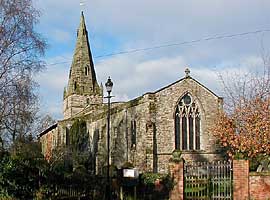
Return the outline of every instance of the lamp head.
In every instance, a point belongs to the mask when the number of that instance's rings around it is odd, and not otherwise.
[[[111,93],[113,85],[113,81],[112,83],[110,76],[105,84],[106,90],[108,93]]]

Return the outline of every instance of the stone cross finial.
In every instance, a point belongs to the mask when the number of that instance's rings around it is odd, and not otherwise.
[[[190,72],[189,68],[187,68],[185,69],[186,77],[189,77],[190,75],[189,76]]]

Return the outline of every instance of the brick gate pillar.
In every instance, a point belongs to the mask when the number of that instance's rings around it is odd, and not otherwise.
[[[249,161],[247,160],[233,160],[233,199],[240,200],[248,200],[249,198]]]
[[[175,184],[173,189],[170,193],[170,200],[184,200],[184,160],[182,160],[178,163],[170,163],[170,172],[172,177],[173,177]]]

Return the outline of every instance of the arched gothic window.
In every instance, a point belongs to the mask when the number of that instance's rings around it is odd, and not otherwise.
[[[187,150],[199,150],[200,148],[200,132],[201,124],[199,108],[198,107],[194,101],[191,95],[187,93],[181,99],[176,109],[175,116],[175,147],[176,149]]]

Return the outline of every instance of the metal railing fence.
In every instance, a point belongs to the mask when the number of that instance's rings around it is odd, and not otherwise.
[[[185,199],[200,200],[208,199],[219,200],[227,200],[232,199],[232,163],[228,161],[218,161],[216,162],[195,162],[185,163],[184,173],[185,181],[184,194],[185,192]]]

